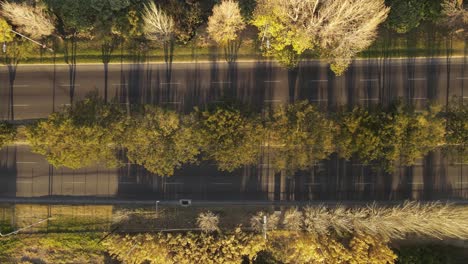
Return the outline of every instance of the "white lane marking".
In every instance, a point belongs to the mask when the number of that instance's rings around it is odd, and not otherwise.
[[[355,185],[371,185],[374,183],[368,182],[359,182],[355,183]]]
[[[66,181],[62,183],[68,184],[66,183],[76,184],[74,183],[79,184],[84,184],[87,182],[82,182],[68,181]]]
[[[379,98],[364,98],[362,99],[358,99],[361,100],[379,100]]]
[[[167,102],[162,102],[160,103],[167,104],[181,104],[181,102],[179,101],[165,101]]]
[[[408,78],[408,81],[425,81],[428,79],[424,78]]]
[[[427,100],[427,98],[423,97],[418,97],[414,98],[410,98],[413,100]]]
[[[14,104],[13,107],[27,107],[31,105],[25,104]]]
[[[323,101],[328,101],[328,99],[311,99],[310,101],[320,102]]]
[[[116,83],[111,85],[115,86],[126,86],[129,84],[123,83]]]
[[[22,161],[19,161],[15,163],[19,164],[36,164],[37,162]]]
[[[460,80],[464,80],[468,79],[468,77],[458,77],[455,79]]]
[[[408,183],[408,184],[413,185],[422,185],[425,183],[421,182],[411,182],[413,183],[409,182]]]
[[[315,186],[322,185],[322,183],[305,183],[305,185],[314,185]]]
[[[264,100],[264,102],[281,102],[281,100]]]
[[[378,81],[378,79],[376,78],[372,79],[362,79],[359,81],[364,82],[369,82]]]
[[[68,103],[64,103],[66,104],[60,104],[63,106],[70,106],[72,104]]]
[[[136,184],[138,183],[132,182],[120,182],[117,184]]]
[[[17,180],[16,183],[32,183],[32,180]]]
[[[266,80],[263,82],[268,83],[278,83],[282,81],[278,80]]]
[[[167,185],[182,185],[185,183],[179,182],[167,182],[163,184]]]
[[[62,84],[58,86],[64,87],[79,86],[80,86],[80,84],[76,84],[72,85],[68,84]]]
[[[17,87],[28,87],[31,85],[21,84],[15,84],[12,86]]]
[[[214,185],[231,185],[234,183],[211,183]]]
[[[326,79],[321,79],[317,80],[309,80],[309,82],[328,82],[328,80]]]
[[[215,84],[229,84],[232,82],[230,81],[215,81],[211,83]]]
[[[177,82],[161,82],[160,85],[178,85],[181,83]]]

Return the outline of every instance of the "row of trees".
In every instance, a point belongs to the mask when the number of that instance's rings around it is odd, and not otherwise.
[[[197,163],[203,160],[214,160],[220,170],[231,171],[241,167],[258,163],[262,149],[270,154],[273,167],[277,170],[295,171],[309,168],[318,160],[327,159],[333,152],[346,159],[355,158],[391,172],[395,162],[404,165],[410,165],[433,149],[449,147],[455,148],[466,156],[468,108],[466,104],[455,105],[443,113],[437,106],[430,106],[424,111],[417,111],[399,102],[387,107],[378,106],[370,109],[359,107],[348,110],[344,108],[332,113],[324,113],[306,101],[266,110],[260,115],[240,110],[232,105],[210,106],[185,115],[150,105],[137,106],[129,113],[120,104],[106,103],[94,94],[85,100],[77,103],[61,112],[52,113],[49,118],[27,128],[27,139],[33,151],[44,155],[51,164],[58,167],[80,168],[98,163],[113,167],[118,166],[122,162],[116,155],[121,149],[130,162],[144,166],[148,170],[159,175],[169,176],[185,164]]]
[[[347,242],[332,237],[322,236],[317,237],[310,234],[278,231],[271,233],[269,240],[264,240],[260,235],[243,232],[239,228],[232,234],[222,234],[215,236],[207,234],[197,234],[193,233],[179,234],[162,233],[125,236],[113,235],[104,242],[109,253],[115,258],[126,263],[242,263],[257,263],[256,260],[260,261],[261,255],[267,255],[277,263],[379,263],[383,264],[394,263],[396,257],[385,241],[374,237],[362,235],[355,235]],[[131,255],[127,253],[131,250]]]
[[[133,39],[155,41],[164,48],[166,62],[172,61],[174,40],[185,44],[196,36],[199,27],[207,21],[207,34],[215,43],[224,48],[227,61],[234,61],[241,42],[240,35],[249,23],[257,28],[259,39],[266,55],[272,55],[287,67],[296,67],[302,54],[306,52],[311,52],[328,61],[333,71],[338,75],[342,74],[356,55],[370,46],[376,36],[379,26],[389,17],[386,26],[400,33],[405,33],[416,27],[423,21],[433,21],[445,26],[453,32],[463,31],[468,22],[468,13],[461,0],[332,0],[222,0],[213,6],[213,1],[186,1],[166,0],[162,1],[126,0],[100,1],[84,0],[42,0],[32,4],[3,2],[1,14],[19,31],[31,37],[44,40],[49,36],[57,36],[64,42],[65,62],[72,64],[78,38],[99,40],[102,44],[102,56],[104,64],[109,63],[110,56],[118,44]],[[12,34],[4,35],[5,41],[12,41]]]

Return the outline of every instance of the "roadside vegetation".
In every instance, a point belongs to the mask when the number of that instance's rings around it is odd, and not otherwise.
[[[423,110],[416,111],[413,106],[397,101],[385,106],[339,108],[334,112],[324,112],[309,102],[305,101],[264,110],[261,115],[233,103],[209,105],[203,109],[196,108],[192,113],[184,114],[160,107],[147,105],[134,105],[130,108],[114,102],[106,102],[93,93],[85,99],[52,114],[48,118],[20,128],[22,142],[31,146],[33,152],[41,154],[55,167],[81,168],[98,164],[113,168],[121,166],[125,161],[137,164],[160,176],[169,176],[186,164],[197,164],[203,160],[214,161],[221,171],[231,171],[258,163],[261,153],[267,151],[273,154],[271,162],[275,170],[291,173],[310,168],[317,161],[326,159],[335,153],[345,159],[356,158],[365,164],[369,164],[377,170],[391,172],[396,165],[410,166],[430,152],[440,149],[449,155],[455,154],[463,159],[467,158],[468,123],[466,102],[455,99],[444,112],[440,106],[430,104]],[[12,144],[16,131],[10,124],[2,122],[2,145]]]
[[[0,149],[5,146],[13,143],[15,139],[16,134],[16,130],[14,126],[10,124],[5,121],[0,121]]]
[[[149,0],[119,0],[107,1],[77,0],[53,0],[25,1],[6,1],[1,5],[0,30],[5,33],[0,38],[7,46],[7,50],[20,46],[16,55],[21,57],[21,62],[60,62],[68,64],[73,71],[73,65],[82,62],[102,62],[105,68],[109,62],[150,60],[167,62],[186,60],[213,59],[218,54],[228,62],[234,62],[240,58],[245,59],[274,58],[288,68],[295,68],[301,59],[320,58],[328,62],[332,70],[338,75],[342,75],[355,57],[380,56],[428,56],[454,54],[466,54],[467,8],[461,0],[371,0],[334,0],[330,1],[316,0],[258,0],[188,1],[166,0],[156,2]],[[12,33],[11,28],[44,44],[50,49],[44,49],[37,45],[29,49],[17,44],[28,41]]]
[[[436,244],[435,240],[457,239],[462,241],[468,238],[467,207],[462,205],[408,202],[401,205],[389,206],[372,204],[364,207],[324,206],[287,207],[276,211],[271,208],[263,208],[264,211],[252,211],[236,221],[246,222],[250,219],[251,226],[238,223],[230,228],[224,228],[225,224],[234,220],[224,213],[218,214],[200,208],[198,217],[194,213],[186,215],[178,208],[175,217],[186,217],[184,223],[191,221],[192,226],[179,231],[173,230],[178,225],[172,222],[169,211],[163,210],[155,215],[154,208],[143,211],[139,209],[129,211],[110,206],[92,207],[71,206],[67,208],[62,206],[53,206],[52,219],[49,224],[41,223],[42,227],[27,234],[20,233],[15,235],[0,238],[0,262],[5,263],[69,263],[75,261],[82,263],[103,263],[112,259],[125,263],[307,263],[417,263],[448,263],[460,255],[453,249]],[[62,217],[67,219],[80,212],[90,213],[88,209],[112,221],[112,225],[97,230],[93,233],[70,233],[66,227],[56,234],[47,227],[55,221],[62,222]],[[36,208],[23,206],[24,211],[17,207],[17,220],[26,219],[24,226],[29,225],[31,219],[23,215],[31,209],[34,214],[38,212]],[[163,221],[164,217],[169,221],[169,230],[161,232],[160,227],[148,224],[156,220]],[[126,232],[120,229],[127,224],[132,224],[141,231]],[[90,219],[82,218],[82,225],[93,225]],[[138,222],[138,216],[144,217],[146,221]],[[267,216],[267,222],[264,228],[263,216]],[[77,222],[69,226],[73,228],[81,223]],[[47,207],[43,206],[43,212],[47,214]],[[91,215],[91,219],[102,219]],[[431,245],[424,241],[433,241]]]

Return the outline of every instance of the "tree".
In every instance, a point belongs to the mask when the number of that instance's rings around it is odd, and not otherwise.
[[[440,14],[441,5],[439,0],[386,0],[387,5],[391,7],[388,19],[385,23],[386,27],[395,31],[398,33],[407,33],[412,30],[418,27],[421,23],[423,21],[427,20],[431,21],[435,21]]]
[[[380,108],[368,110],[357,106],[353,111],[339,114],[338,121],[338,131],[335,138],[335,142],[337,146],[337,151],[342,157],[349,158],[354,155],[365,163],[377,162],[386,170],[391,171],[393,162],[400,161],[402,165],[412,165],[416,159],[421,157],[430,151],[444,144],[444,121],[436,117],[437,113],[437,109],[430,109],[426,112],[416,113],[411,109],[400,104],[395,104],[387,110]]]
[[[69,92],[70,104],[74,104],[75,86],[76,72],[78,39],[81,38],[85,39],[90,37],[90,33],[94,26],[96,10],[93,7],[93,3],[104,1],[80,0],[45,0],[52,13],[57,17],[57,32],[63,42],[64,62],[68,65],[69,81]]]
[[[267,247],[267,251],[271,252],[274,259],[283,263],[350,263],[354,264],[363,263],[368,263],[383,264],[394,263],[396,256],[388,246],[388,241],[374,236],[356,234],[352,234],[348,243],[339,241],[338,238],[331,236],[314,235],[300,232],[293,232],[277,231],[271,232]]]
[[[240,229],[236,229],[234,233],[226,234],[221,234],[214,236],[210,234],[178,233],[174,234],[166,233],[147,234],[122,237],[124,236],[113,235],[104,242],[110,255],[126,263],[176,263],[180,264],[201,263],[213,264],[218,263],[230,263],[228,264],[240,263],[245,259],[252,261],[258,253],[265,248],[265,240],[257,234],[243,233]],[[131,250],[131,254],[127,253]]]
[[[83,101],[79,102],[68,108],[63,112],[57,112],[50,115],[47,120],[41,121],[27,129],[27,139],[33,150],[31,151],[44,155],[50,164],[56,167],[65,167],[76,169],[97,164],[101,164],[111,167],[116,167],[120,163],[116,156],[116,151],[120,145],[117,143],[122,141],[122,134],[124,130],[124,115],[118,107],[114,105],[105,103],[94,94]]]
[[[9,42],[13,41],[15,35],[11,32],[12,28],[11,27],[7,22],[7,21],[0,17],[0,42],[2,43]]]
[[[263,130],[257,119],[248,117],[245,113],[242,113],[238,110],[231,107],[227,107],[221,108],[219,107],[213,110],[207,110],[202,112],[198,110],[195,114],[197,116],[198,124],[197,128],[200,132],[204,141],[202,149],[204,156],[217,162],[218,166],[221,170],[232,171],[242,166],[254,164],[257,160],[257,158],[260,148]]]
[[[231,0],[223,0],[220,4],[213,6],[213,15],[209,17],[207,30],[209,35],[216,43],[224,48],[226,61],[231,62],[235,60],[235,57],[240,46],[240,41],[238,41],[239,34],[245,27],[245,25],[238,3]]]
[[[447,122],[445,139],[446,138],[448,152],[454,152],[460,155],[462,161],[468,160],[468,104],[463,101],[458,102],[454,100],[448,107],[444,115]]]
[[[25,3],[13,3],[6,1],[1,4],[2,9],[1,14],[10,21],[14,25],[19,29],[17,30],[31,37],[39,39],[48,36],[52,34],[55,28],[53,20],[48,16],[40,5],[34,7]]]
[[[260,30],[259,36],[266,45],[266,54],[274,55],[279,59],[288,58],[292,56],[276,56],[288,50],[293,51],[299,56],[307,50],[314,50],[319,52],[321,57],[325,58],[331,64],[331,68],[338,75],[342,74],[356,54],[369,46],[375,38],[378,26],[386,19],[389,10],[384,4],[384,0],[331,0],[327,1],[317,0],[261,0],[257,4],[252,23]],[[296,67],[298,61],[294,64],[287,61],[286,67]]]
[[[201,140],[196,130],[192,129],[190,119],[182,119],[177,113],[161,109],[156,107],[146,106],[142,115],[133,119],[129,127],[126,131],[126,138],[123,144],[127,151],[127,156],[130,161],[143,166],[149,171],[162,176],[172,176],[175,169],[180,168],[183,164],[188,163],[195,162],[200,150]]]
[[[16,129],[10,124],[4,121],[0,121],[0,149],[9,144],[10,144],[14,141],[16,134]]]
[[[148,3],[150,4],[145,5],[143,16],[144,28],[145,34],[148,39],[152,40],[157,41],[163,45],[165,57],[166,62],[172,61],[173,42],[175,29],[174,24],[173,18],[161,9],[156,6],[153,2]]]
[[[312,105],[304,101],[293,104],[279,107],[273,111],[271,121],[267,126],[267,146],[271,147],[273,154],[273,162],[275,169],[293,172],[313,166],[315,161],[327,158],[334,151],[333,140],[334,124],[329,120]]]
[[[326,58],[336,75],[341,75],[351,62],[352,58],[359,52],[364,50],[371,45],[376,36],[378,27],[387,17],[389,10],[385,5],[383,0],[334,0],[322,2],[322,7],[318,9],[318,15],[313,17],[307,29],[308,34],[318,34],[318,40],[320,52],[322,57]]]
[[[443,20],[444,24],[453,31],[458,32],[463,32],[467,37],[468,33],[466,30],[468,24],[468,9],[464,8],[463,0],[444,0],[442,3],[442,13],[444,17]]]

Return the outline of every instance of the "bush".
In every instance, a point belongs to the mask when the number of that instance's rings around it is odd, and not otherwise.
[[[14,141],[16,134],[16,130],[14,126],[4,121],[0,121],[0,148],[12,143]]]
[[[219,223],[219,216],[209,211],[206,212],[200,213],[197,219],[197,223],[199,227],[202,231],[207,233],[212,232],[218,231],[219,229],[218,225]]]

